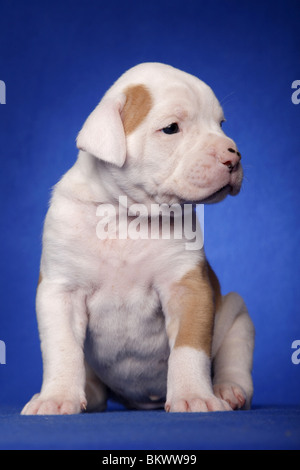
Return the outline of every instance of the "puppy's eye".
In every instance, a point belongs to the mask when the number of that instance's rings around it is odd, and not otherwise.
[[[220,121],[220,126],[222,129],[223,125],[224,121],[225,123],[225,119],[224,119]]]
[[[168,126],[160,130],[166,134],[175,134],[179,132],[179,127],[177,123],[173,123]]]

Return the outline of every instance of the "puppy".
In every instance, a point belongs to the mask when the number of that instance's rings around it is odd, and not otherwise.
[[[243,176],[240,154],[235,143],[221,129],[224,116],[220,105],[211,89],[196,77],[167,65],[156,63],[144,63],[132,68],[117,80],[85,122],[77,138],[78,160],[55,186],[44,227],[40,277],[37,293],[36,304],[44,371],[42,389],[23,409],[22,414],[72,414],[87,410],[101,410],[105,408],[109,391],[133,408],[153,408],[162,407],[171,412],[185,412],[222,411],[250,407],[253,390],[251,374],[254,339],[254,328],[242,298],[234,292],[222,297],[217,278],[206,259],[203,247],[183,231],[179,237],[175,227],[197,203],[211,203],[239,193]],[[169,221],[170,237],[162,236],[165,219]],[[153,207],[160,208],[155,217],[151,211]],[[162,207],[176,210],[163,212]],[[152,237],[153,227],[159,228]]]

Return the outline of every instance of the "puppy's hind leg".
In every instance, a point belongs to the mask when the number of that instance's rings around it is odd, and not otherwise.
[[[213,388],[216,396],[228,402],[232,409],[240,409],[238,408],[250,409],[253,392],[253,385],[251,372],[252,368],[254,343],[254,327],[243,299],[236,293],[232,292],[222,297],[222,303],[216,315],[215,319],[214,336],[212,348],[213,364]]]
[[[87,402],[86,412],[96,412],[105,411],[107,404],[107,389],[105,385],[101,381],[87,362],[85,360],[86,378],[85,392],[86,396]]]

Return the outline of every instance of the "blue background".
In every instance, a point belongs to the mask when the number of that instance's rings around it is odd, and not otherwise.
[[[293,340],[300,339],[299,234],[300,106],[291,102],[291,83],[300,78],[300,2],[291,0],[269,1],[201,0],[101,1],[52,0],[34,1],[0,0],[0,80],[4,80],[7,88],[6,105],[0,105],[0,164],[1,186],[0,210],[1,224],[0,236],[1,282],[0,340],[6,343],[7,365],[0,365],[0,403],[21,406],[41,387],[42,367],[34,303],[41,248],[41,233],[51,188],[76,159],[75,138],[84,120],[110,85],[129,67],[145,61],[158,61],[167,63],[198,76],[212,87],[223,105],[227,120],[223,130],[236,141],[242,154],[245,173],[244,185],[240,195],[205,209],[205,244],[207,254],[221,281],[223,292],[236,290],[244,297],[256,327],[256,346],[254,360],[255,404],[300,404],[300,365],[294,365],[291,360]]]

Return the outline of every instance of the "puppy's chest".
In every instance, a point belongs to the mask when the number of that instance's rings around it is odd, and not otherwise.
[[[85,251],[82,256],[87,256],[89,261],[86,265],[86,275],[91,287],[87,300],[87,304],[90,315],[110,315],[112,311],[115,316],[121,316],[126,313],[127,321],[129,313],[135,317],[148,306],[151,310],[155,309],[158,302],[158,297],[153,287],[154,281],[158,272],[162,269],[158,254],[159,248],[150,240],[113,239],[101,240],[91,236],[85,247]]]
[[[92,277],[91,281],[95,288],[101,288],[102,292],[109,292],[110,297],[114,295],[121,295],[125,294],[127,298],[130,294],[129,290],[141,291],[147,291],[151,285],[156,272],[159,270],[159,262],[155,253],[148,244],[135,240],[109,240],[96,243],[86,248],[89,253],[90,262],[88,266],[89,273]]]
[[[68,258],[73,260],[75,269],[77,265],[82,272],[92,282],[95,287],[100,286],[121,291],[126,285],[134,283],[138,281],[143,285],[148,284],[150,278],[155,270],[159,269],[159,260],[158,253],[161,249],[159,240],[144,239],[131,239],[128,233],[124,238],[124,233],[120,236],[117,223],[115,233],[100,232],[98,229],[98,220],[94,213],[87,211],[83,215],[79,213],[77,226],[69,230],[71,236],[67,238],[65,243],[68,249],[70,246],[73,251]]]
[[[153,287],[151,273],[147,270],[145,264],[144,266],[132,264],[127,264],[126,261],[107,259],[97,271],[97,275],[93,278],[93,287],[87,298],[87,303],[90,313],[93,313],[95,310],[99,312],[112,311],[116,313],[120,311],[139,311],[145,302],[149,305],[152,305],[157,296]]]

